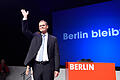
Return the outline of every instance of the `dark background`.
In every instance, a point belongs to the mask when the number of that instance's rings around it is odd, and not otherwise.
[[[104,2],[108,1],[112,1],[110,0],[0,0],[0,34],[0,59],[3,58],[4,58],[9,66],[23,66],[24,60],[26,56],[27,52],[29,48],[30,42],[22,33],[21,26],[22,15],[20,11],[23,8],[27,10],[29,10],[29,23],[31,31],[34,32],[38,30],[38,26],[39,20],[43,19],[47,21],[48,21],[49,27],[50,27],[48,32],[51,34],[52,34],[52,12],[66,9],[78,7],[88,5]]]

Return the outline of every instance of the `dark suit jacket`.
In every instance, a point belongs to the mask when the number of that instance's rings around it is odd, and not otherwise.
[[[32,62],[34,61],[40,47],[42,43],[42,38],[40,33],[38,32],[37,32],[33,34],[29,31],[28,27],[28,23],[26,19],[25,21],[22,21],[22,32],[30,39],[32,39],[30,47],[26,58],[24,63],[25,65],[34,66],[32,65],[33,63]],[[51,66],[52,67],[53,67],[55,71],[59,71],[60,59],[59,61],[60,57],[59,59],[59,53],[57,41],[56,37],[53,36],[48,34],[47,50],[48,55],[49,63]]]

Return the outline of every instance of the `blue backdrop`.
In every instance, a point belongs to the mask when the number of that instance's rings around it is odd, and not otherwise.
[[[61,65],[65,65],[65,62],[69,61],[72,62],[76,62],[76,61],[84,58],[85,59],[90,59],[95,62],[102,62],[111,63],[115,63],[116,66],[120,67],[120,26],[120,8],[119,4],[116,3],[114,3],[118,1],[111,1],[107,2],[96,4],[86,6],[59,11],[53,13],[53,34],[57,37],[60,51],[60,61]]]

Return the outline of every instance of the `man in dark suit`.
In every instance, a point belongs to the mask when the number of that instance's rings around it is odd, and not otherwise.
[[[32,67],[33,69],[33,74],[34,80],[54,80],[54,76],[57,77],[59,73],[59,68],[60,62],[58,46],[56,37],[52,36],[47,33],[48,25],[46,21],[42,20],[39,23],[39,28],[40,32],[37,32],[33,34],[33,33],[29,31],[28,26],[27,17],[29,13],[29,12],[24,10],[23,8],[21,11],[23,16],[22,27],[22,31],[28,38],[32,39],[30,47],[26,58],[24,63],[27,67],[26,70],[26,74],[27,76],[29,72],[29,68]]]

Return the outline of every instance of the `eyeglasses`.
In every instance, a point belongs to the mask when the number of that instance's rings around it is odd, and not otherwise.
[[[39,25],[39,27],[45,27],[47,25]]]

